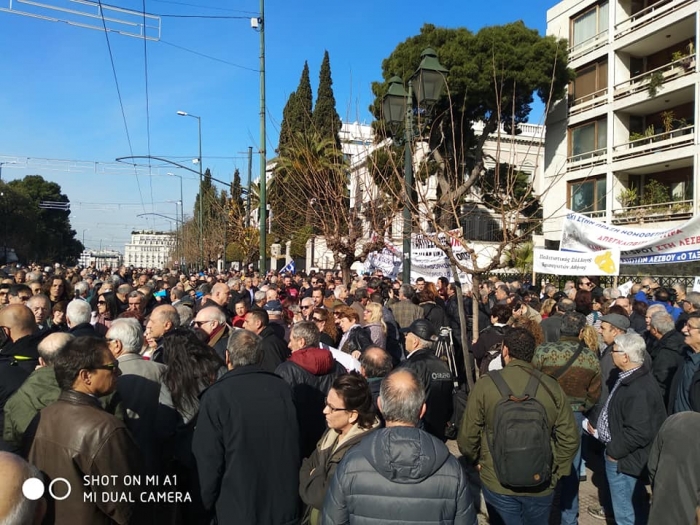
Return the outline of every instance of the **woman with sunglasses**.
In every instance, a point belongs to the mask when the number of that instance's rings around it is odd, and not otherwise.
[[[329,310],[321,308],[315,308],[312,312],[311,320],[318,328],[321,333],[320,336],[320,342],[330,347],[337,348],[340,334],[338,332],[334,317]]]
[[[99,295],[96,304],[97,316],[94,326],[97,333],[104,336],[111,325],[112,321],[116,319],[118,315],[118,307],[115,295],[111,292],[104,292]]]
[[[368,433],[380,425],[373,406],[371,393],[367,380],[359,374],[343,374],[335,379],[325,401],[324,413],[328,429],[321,438],[311,456],[303,460],[300,472],[300,482],[299,493],[306,506],[303,522],[314,525],[320,522],[320,512],[329,484],[338,465],[348,450],[361,441]]]

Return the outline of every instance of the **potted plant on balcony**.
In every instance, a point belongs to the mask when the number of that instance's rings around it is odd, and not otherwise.
[[[669,188],[660,182],[654,179],[650,179],[644,186],[643,193],[641,199],[641,204],[648,207],[645,215],[665,213],[669,210],[664,206],[670,203],[671,199],[670,200]]]
[[[622,209],[616,210],[616,215],[623,217],[627,217],[635,215],[635,211],[627,209],[636,205],[638,201],[638,193],[636,187],[630,187],[628,188],[622,188],[616,198]],[[637,213],[641,212],[637,209]]]
[[[631,143],[631,147],[637,147],[642,145],[649,144],[652,142],[651,138],[654,134],[654,129],[653,125],[649,125],[644,131],[643,133],[633,132],[630,133],[629,138],[630,142],[636,142],[632,144]],[[645,138],[649,140],[640,140]]]
[[[673,110],[669,110],[661,112],[661,116],[662,124],[664,129],[664,133],[661,139],[664,140],[671,138],[671,132],[674,128],[675,114]]]
[[[654,98],[658,93],[664,83],[664,79],[663,75],[660,71],[656,71],[647,77],[648,79],[647,90],[650,98]]]

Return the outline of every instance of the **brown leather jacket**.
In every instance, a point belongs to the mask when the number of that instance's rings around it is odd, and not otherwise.
[[[62,392],[56,402],[43,409],[28,430],[31,446],[28,457],[29,461],[40,469],[51,481],[61,477],[70,484],[71,493],[65,500],[57,501],[48,495],[50,507],[55,504],[55,525],[65,525],[125,524],[130,522],[142,487],[125,486],[125,478],[140,474],[141,463],[137,447],[123,422],[103,410],[97,398],[71,390]],[[66,493],[66,483],[60,480],[53,485],[53,492],[60,497]]]

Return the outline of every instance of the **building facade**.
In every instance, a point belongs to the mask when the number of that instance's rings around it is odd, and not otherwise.
[[[160,232],[147,230],[145,231],[135,231],[131,233],[131,242],[125,245],[124,264],[127,266],[131,266],[139,268],[160,268],[171,267],[174,263],[173,257],[176,240],[174,232]]]
[[[694,125],[698,118],[700,87],[696,57],[700,4],[695,0],[565,0],[547,11],[547,34],[569,40],[569,67],[576,72],[576,79],[570,83],[567,97],[554,105],[548,113],[546,127],[544,185],[550,188],[544,203],[544,235],[548,245],[555,248],[561,233],[561,221],[566,208],[609,223],[644,229],[665,229],[681,224],[698,211],[698,137]]]
[[[123,256],[120,252],[113,250],[83,250],[79,259],[79,265],[82,267],[87,267],[91,266],[97,268],[101,268],[104,266],[108,266],[112,268],[117,268],[122,265]]]

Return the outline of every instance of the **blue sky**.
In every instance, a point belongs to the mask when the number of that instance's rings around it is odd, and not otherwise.
[[[204,164],[218,179],[229,180],[236,166],[246,178],[248,146],[259,149],[259,35],[250,28],[249,17],[258,16],[258,0],[145,0],[147,13],[160,14],[241,16],[246,19],[162,18],[161,42],[147,41],[150,153],[186,163],[197,156],[197,120],[176,116],[177,109],[201,116]],[[424,22],[446,27],[478,28],[520,20],[544,34],[546,10],[554,4],[553,0],[466,2],[459,0],[384,2],[357,0],[353,2],[267,0],[266,5],[267,112],[268,158],[273,155],[283,108],[290,92],[296,89],[304,60],[309,61],[314,97],[324,50],[329,50],[338,113],[345,120],[370,122],[371,82],[381,78],[381,62],[403,40],[418,33]],[[0,93],[0,157],[23,157],[111,162],[130,153],[104,32],[7,13],[0,11],[0,61],[3,83]],[[105,175],[88,171],[72,172],[44,169],[18,169],[11,164],[1,167],[4,181],[36,173],[60,184],[72,203],[71,223],[89,248],[110,247],[122,251],[132,229],[153,228],[168,230],[171,224],[165,219],[136,217],[150,211],[172,216],[179,196],[179,180],[165,176],[134,176],[133,172]],[[109,36],[134,155],[148,155],[144,41],[110,32]],[[185,214],[191,214],[198,183],[193,173],[172,169],[184,177]],[[141,0],[111,0],[105,3],[141,11]],[[237,67],[204,58],[173,46],[183,47],[243,67]],[[46,4],[70,6],[71,0],[43,0]],[[258,174],[258,159],[254,156],[253,173]],[[9,0],[0,0],[0,7],[7,7]]]

